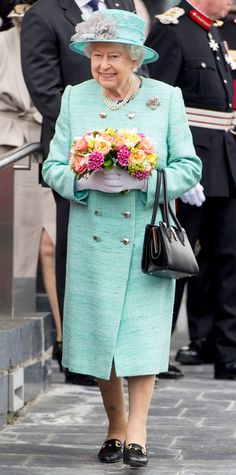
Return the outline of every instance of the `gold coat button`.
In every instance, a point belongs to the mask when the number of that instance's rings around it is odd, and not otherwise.
[[[131,216],[131,212],[127,211],[120,213],[126,218],[130,218]]]
[[[96,210],[95,213],[96,216],[102,216],[102,211],[100,210]]]
[[[128,245],[130,241],[128,238],[125,238],[120,241],[125,245]]]
[[[101,237],[95,235],[94,237],[93,235],[93,240],[97,241],[101,241]]]

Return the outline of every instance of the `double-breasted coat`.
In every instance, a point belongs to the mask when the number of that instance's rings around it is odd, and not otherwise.
[[[128,194],[106,193],[90,190],[76,192],[75,178],[68,165],[68,155],[73,138],[89,131],[108,127],[123,128],[134,128],[152,138],[159,158],[158,166],[166,168],[169,199],[174,199],[199,181],[201,172],[201,163],[194,150],[180,90],[150,79],[143,79],[141,90],[134,99],[116,111],[108,109],[102,101],[101,88],[93,79],[75,87],[68,86],[63,96],[61,111],[57,122],[55,135],[51,143],[49,155],[43,166],[44,180],[59,193],[70,201],[66,290],[64,314],[63,353],[63,364],[72,371],[93,375],[108,380],[113,362],[118,376],[129,376],[158,373],[167,369],[168,363],[174,289],[174,280],[163,279],[143,274],[140,267],[144,229],[151,217],[156,183],[156,170],[149,179],[147,193],[132,189]],[[149,99],[154,96],[160,99],[160,105],[153,111],[147,104]],[[105,118],[99,114],[105,110],[107,114]]]

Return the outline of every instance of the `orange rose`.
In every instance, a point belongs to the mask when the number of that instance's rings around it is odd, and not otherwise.
[[[129,163],[132,164],[140,164],[145,160],[146,156],[145,152],[143,150],[139,149],[135,149],[131,154],[129,158]]]
[[[125,143],[125,141],[124,137],[120,136],[117,135],[117,136],[113,138],[113,142],[112,142],[114,146],[118,148],[119,147],[123,146]]]
[[[111,148],[111,142],[107,141],[103,139],[97,139],[95,145],[94,150],[103,153],[105,155],[110,152]]]

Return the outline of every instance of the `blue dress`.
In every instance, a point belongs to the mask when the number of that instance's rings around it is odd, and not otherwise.
[[[181,93],[179,89],[151,79],[143,79],[141,90],[135,98],[118,110],[110,110],[103,104],[100,86],[92,79],[74,87],[68,86],[63,95],[60,115],[57,122],[55,135],[51,143],[49,155],[43,166],[43,175],[46,182],[64,197],[70,200],[70,217],[69,221],[63,340],[63,365],[72,371],[109,380],[112,364],[114,363],[117,376],[128,376],[156,374],[167,369],[168,364],[175,281],[142,274],[140,267],[144,230],[151,217],[156,183],[156,170],[149,179],[147,192],[132,190],[128,194],[99,192],[92,190],[76,191],[75,178],[68,165],[69,152],[73,139],[88,131],[110,127],[136,129],[152,139],[159,159],[157,166],[166,169],[169,199],[174,200],[197,183],[201,176],[201,163],[194,150]],[[149,107],[151,97],[159,98],[160,103],[155,110]]]

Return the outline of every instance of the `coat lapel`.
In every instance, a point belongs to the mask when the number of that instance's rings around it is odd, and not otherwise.
[[[65,16],[70,22],[73,26],[82,21],[81,12],[80,8],[77,5],[74,0],[58,0],[61,7],[64,11],[65,12]],[[130,8],[128,8],[128,4],[127,0],[105,0],[105,3],[109,9],[120,9],[129,10],[130,12]],[[134,2],[130,2],[131,4]],[[134,6],[134,10],[135,12],[135,8]]]
[[[65,12],[65,16],[73,26],[82,21],[81,12],[80,8],[77,5],[74,0],[58,0],[61,7],[64,11]]]

